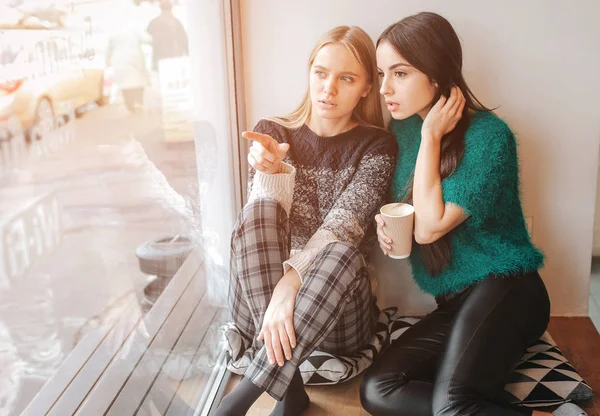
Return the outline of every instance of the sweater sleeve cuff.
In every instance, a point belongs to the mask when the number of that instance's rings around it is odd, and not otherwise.
[[[299,255],[303,253],[299,253],[293,260],[291,258],[283,263],[284,270],[284,274],[288,272],[292,268],[296,270],[301,282],[304,282],[304,277],[311,263],[310,257],[306,255],[307,253],[303,256]]]
[[[296,170],[292,165],[286,163],[282,163],[280,173],[274,174],[267,174],[257,170],[253,176],[252,190],[247,201],[250,202],[259,199],[267,198],[275,200],[280,203],[288,215],[289,215],[292,204]]]
[[[328,231],[319,230],[309,241],[301,251],[291,256],[288,260],[283,263],[284,273],[287,273],[291,267],[295,269],[302,283],[308,271],[315,259],[324,248],[329,244],[339,240],[334,234]]]

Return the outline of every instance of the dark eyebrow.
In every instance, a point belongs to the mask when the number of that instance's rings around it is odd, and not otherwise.
[[[359,77],[359,75],[349,71],[341,73],[344,75],[351,75],[357,77]],[[320,65],[314,65],[315,68],[318,68],[323,70],[328,71],[328,69]]]
[[[406,66],[409,67],[413,65],[406,64],[403,62],[398,62],[398,63],[393,65],[388,68],[388,71],[390,71],[394,69],[398,68],[402,66]]]

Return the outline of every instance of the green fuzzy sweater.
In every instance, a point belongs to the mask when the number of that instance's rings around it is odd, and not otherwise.
[[[465,136],[465,153],[459,165],[452,175],[442,181],[443,201],[461,206],[470,217],[452,232],[452,259],[451,266],[435,277],[430,276],[424,266],[418,247],[414,247],[410,259],[415,280],[422,290],[434,296],[458,292],[470,285],[491,275],[502,276],[527,273],[539,269],[543,263],[543,255],[532,243],[527,231],[519,194],[519,171],[516,139],[506,123],[491,112],[475,112]],[[398,158],[392,186],[392,199],[399,201],[405,197],[407,183],[412,178],[420,145],[422,120],[417,114],[405,120],[394,120],[391,127],[399,146]]]

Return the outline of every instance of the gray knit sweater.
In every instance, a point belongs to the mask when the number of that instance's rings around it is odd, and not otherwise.
[[[374,217],[380,207],[387,199],[397,153],[397,145],[393,136],[387,131],[373,127],[361,125],[339,135],[328,137],[319,136],[305,125],[295,130],[286,128],[273,121],[261,120],[253,131],[269,135],[281,143],[289,143],[290,147],[280,174],[265,174],[250,168],[248,202],[261,198],[270,198],[279,201],[288,214],[291,233],[291,256],[284,264],[285,273],[293,266],[302,280],[315,257],[327,244],[338,241],[348,243],[357,248],[366,260],[375,238]]]

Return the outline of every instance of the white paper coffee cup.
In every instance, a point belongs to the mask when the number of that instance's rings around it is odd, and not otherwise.
[[[387,255],[394,259],[404,259],[410,256],[412,247],[414,220],[414,206],[404,203],[391,203],[384,205],[379,209],[385,223],[383,230],[392,240],[391,249]]]

